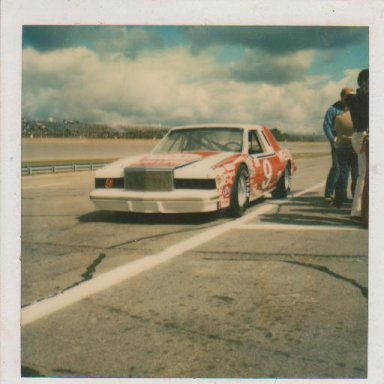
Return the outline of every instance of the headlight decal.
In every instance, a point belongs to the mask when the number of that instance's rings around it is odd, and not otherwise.
[[[124,179],[122,178],[95,178],[95,188],[98,189],[107,189],[111,188],[116,189],[120,189],[124,188]]]

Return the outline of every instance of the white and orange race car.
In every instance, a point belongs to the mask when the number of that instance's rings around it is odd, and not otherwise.
[[[241,216],[246,210],[250,202],[270,192],[273,198],[285,198],[291,189],[291,175],[297,169],[290,151],[282,148],[268,129],[258,125],[224,124],[203,125],[184,126],[171,129],[150,154],[120,159],[96,171],[95,180],[95,188],[89,196],[97,209],[105,210],[150,213],[182,213],[218,211],[226,209],[231,216]]]

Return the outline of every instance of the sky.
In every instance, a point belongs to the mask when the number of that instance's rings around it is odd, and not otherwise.
[[[250,123],[261,124],[290,133],[316,134],[322,132],[322,122],[326,109],[338,99],[342,87],[356,88],[357,73],[362,69],[369,67],[369,27],[247,26],[117,26],[23,26],[22,82],[22,116],[27,119],[61,121],[65,119],[113,125],[142,124],[158,124],[172,126],[199,123]]]

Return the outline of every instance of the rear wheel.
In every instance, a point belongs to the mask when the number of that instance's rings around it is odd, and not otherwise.
[[[286,198],[291,190],[291,169],[290,164],[287,164],[283,174],[278,181],[276,189],[272,192],[272,198],[278,199],[282,198]]]
[[[249,203],[249,175],[246,166],[241,165],[238,170],[236,174],[232,190],[230,206],[229,211],[230,216],[234,217],[238,217],[242,216],[248,207]]]

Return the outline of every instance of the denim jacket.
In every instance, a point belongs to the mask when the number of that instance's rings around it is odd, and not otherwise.
[[[336,136],[336,134],[334,124],[336,116],[344,112],[344,107],[340,100],[328,108],[324,118],[323,127],[324,132],[331,144],[335,142]]]

